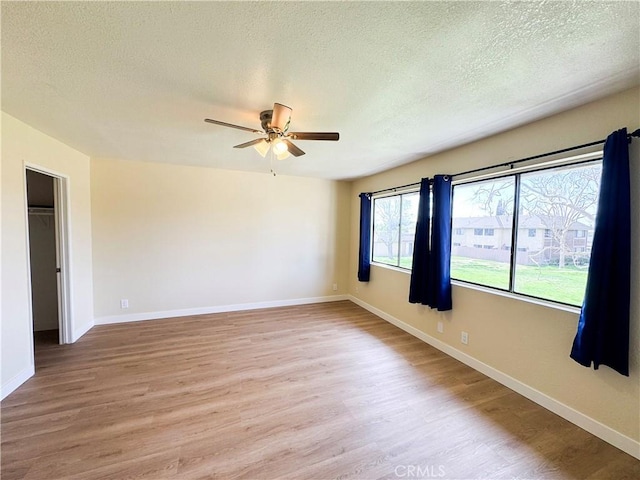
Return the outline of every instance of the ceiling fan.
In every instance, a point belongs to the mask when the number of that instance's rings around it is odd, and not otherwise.
[[[203,120],[209,123],[251,132],[257,134],[267,136],[234,146],[234,148],[244,148],[253,146],[264,158],[271,148],[276,157],[281,160],[286,158],[291,154],[297,157],[306,153],[290,141],[293,140],[316,140],[339,141],[339,133],[335,132],[289,132],[292,108],[276,102],[272,110],[265,110],[260,113],[260,119],[263,131],[207,118]]]

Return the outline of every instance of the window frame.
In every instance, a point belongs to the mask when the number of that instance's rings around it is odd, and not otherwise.
[[[599,150],[583,155],[588,158],[571,161],[571,157],[552,162],[547,162],[500,173],[484,175],[474,178],[464,179],[457,181],[453,179],[452,198],[455,194],[455,187],[459,185],[467,185],[484,181],[512,177],[514,178],[514,207],[511,225],[512,233],[509,266],[509,285],[507,289],[455,278],[451,275],[451,280],[461,285],[472,285],[478,288],[518,298],[523,297],[528,300],[557,306],[566,309],[578,309],[582,306],[515,291],[515,279],[517,262],[514,261],[518,250],[517,242],[518,238],[518,222],[520,214],[519,208],[521,175],[525,174],[544,171],[559,168],[602,163],[603,150]],[[543,239],[546,240],[552,237],[547,237],[547,229],[543,234]],[[452,202],[452,218],[453,222],[453,200]]]
[[[400,262],[402,246],[402,209],[403,207],[402,196],[407,194],[416,193],[420,194],[419,184],[418,186],[402,189],[396,189],[390,192],[386,192],[378,194],[374,194],[371,196],[372,206],[370,244],[370,263],[377,266],[394,269],[399,269],[405,272],[411,272],[412,268],[403,267]],[[398,234],[398,264],[394,265],[387,263],[379,262],[374,260],[375,228],[375,201],[379,199],[394,197],[400,197],[400,209],[399,218],[400,220]]]

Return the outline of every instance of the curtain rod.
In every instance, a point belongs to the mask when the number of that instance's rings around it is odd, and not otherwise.
[[[606,139],[596,141],[555,151],[511,161],[498,164],[465,171],[450,175],[453,178],[460,176],[476,173],[496,168],[508,166],[512,167],[516,164],[567,152],[605,143]],[[380,190],[368,193],[369,195],[400,190],[411,187],[419,186],[421,182],[416,182],[408,184]],[[633,132],[626,134],[630,142],[632,137],[640,137],[640,128]]]

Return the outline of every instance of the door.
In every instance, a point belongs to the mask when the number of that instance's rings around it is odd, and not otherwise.
[[[68,304],[67,274],[68,257],[66,253],[67,238],[66,203],[65,199],[66,183],[65,179],[37,169],[26,168],[26,178],[29,231],[29,253],[31,280],[31,301],[34,337],[41,331],[49,331],[48,336],[57,329],[57,344],[72,343]]]

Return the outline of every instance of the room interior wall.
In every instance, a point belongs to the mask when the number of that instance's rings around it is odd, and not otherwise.
[[[370,283],[357,282],[358,235],[359,229],[359,193],[408,184],[438,173],[454,173],[544,153],[605,138],[613,131],[625,126],[632,130],[640,127],[640,89],[635,88],[504,133],[426,158],[413,163],[355,181],[351,193],[351,237],[349,291],[355,301],[397,320],[421,337],[436,339],[446,349],[462,353],[473,363],[481,364],[539,392],[541,398],[549,398],[568,407],[567,412],[574,411],[595,421],[596,430],[601,423],[605,432],[611,429],[628,450],[639,456],[640,420],[640,252],[633,248],[631,271],[631,332],[630,377],[622,376],[605,366],[596,371],[581,366],[568,357],[576,330],[578,314],[498,295],[465,286],[453,285],[453,311],[443,313],[407,303],[410,273],[372,264]],[[635,139],[632,151],[631,165],[632,211],[632,244],[637,246],[640,233],[640,139]],[[469,345],[463,345],[460,341],[461,331],[469,332]],[[437,333],[437,321],[444,321],[444,334]]]
[[[335,181],[162,164],[104,159],[92,159],[91,177],[95,314],[97,323],[104,323],[267,306],[296,302],[325,300],[346,293],[349,225],[349,184]],[[121,299],[128,299],[128,309],[121,308]]]
[[[69,189],[69,217],[70,225],[71,313],[73,325],[72,337],[77,338],[93,326],[93,301],[92,278],[89,157],[52,138],[3,112],[2,117],[2,187],[1,191],[2,199],[2,314],[0,327],[2,349],[1,354],[2,366],[0,374],[3,397],[22,383],[33,373],[32,352],[32,323],[29,294],[30,288],[28,260],[26,184],[25,165],[37,166],[67,177]]]

